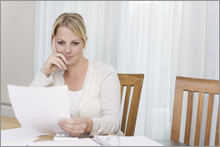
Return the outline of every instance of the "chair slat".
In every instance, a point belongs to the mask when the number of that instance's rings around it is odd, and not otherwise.
[[[134,108],[130,110],[129,113],[128,119],[127,128],[131,128],[128,130],[126,130],[126,134],[124,135],[128,136],[128,134],[134,134],[135,127],[136,123],[137,114],[138,110],[138,106],[137,104],[139,103],[140,99],[140,95],[142,87],[138,86],[134,86],[132,99],[131,101],[130,108]],[[134,98],[136,97],[137,99]]]
[[[184,143],[187,144],[189,144],[190,138],[191,125],[192,117],[193,103],[193,91],[189,91],[188,94],[187,110],[186,122],[185,131]]]
[[[129,85],[127,85],[126,93],[124,103],[124,107],[122,119],[122,124],[121,131],[124,132],[125,132],[125,128],[126,124],[125,126],[126,123],[127,115],[129,100],[130,96],[131,86]]]
[[[181,118],[182,108],[183,94],[183,90],[181,89],[176,89],[175,92],[175,98],[174,105],[173,109],[174,109],[173,113],[172,124],[171,136],[171,140],[178,141],[179,141],[180,130]],[[176,85],[178,84],[176,81]]]
[[[217,120],[216,129],[215,142],[215,146],[219,146],[219,108],[218,106],[218,111]]]
[[[197,110],[196,124],[195,133],[194,142],[194,146],[199,146],[200,138],[201,126],[202,120],[203,104],[204,98],[204,94],[203,92],[199,92],[199,96]]]
[[[214,100],[214,94],[212,93],[209,94],[208,105],[207,112],[206,123],[205,138],[204,142],[204,146],[209,146],[210,140],[211,125],[212,121],[213,106]]]
[[[121,84],[121,100],[122,102],[123,90],[124,86]]]

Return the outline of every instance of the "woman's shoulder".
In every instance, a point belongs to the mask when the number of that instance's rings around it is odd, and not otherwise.
[[[93,65],[93,70],[100,76],[101,76],[102,81],[106,79],[106,77],[109,77],[113,82],[117,76],[118,75],[116,70],[112,64],[111,66],[111,64],[98,61],[92,61]]]
[[[93,66],[96,68],[102,68],[110,66],[113,66],[111,64],[103,62],[97,61],[91,61],[93,62]]]
[[[116,72],[115,68],[110,64],[108,63],[97,61],[92,61],[93,63],[93,69],[95,70],[103,73],[104,72],[108,72],[106,71],[112,72]]]

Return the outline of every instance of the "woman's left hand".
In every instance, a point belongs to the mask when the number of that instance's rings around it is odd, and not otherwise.
[[[72,118],[63,118],[58,121],[58,126],[70,135],[73,136],[78,137],[82,134],[85,133],[89,133],[91,131],[92,121],[90,118],[80,117],[76,117]]]

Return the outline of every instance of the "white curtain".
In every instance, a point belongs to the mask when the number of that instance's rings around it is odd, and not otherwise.
[[[176,76],[181,76],[198,78],[219,79],[219,2],[198,1],[194,2],[186,1],[151,1],[112,1],[100,1],[96,2],[92,1],[40,1],[36,2],[35,29],[35,49],[34,76],[40,70],[47,59],[52,52],[50,45],[50,37],[53,23],[60,14],[66,12],[75,12],[81,14],[83,17],[87,28],[88,44],[84,55],[89,59],[109,63],[115,67],[118,73],[145,73],[135,132],[135,135],[144,135],[153,139],[170,139],[172,120],[173,105]],[[183,142],[183,137],[180,135],[180,141]],[[180,131],[184,131],[183,126]]]
[[[202,2],[184,2],[182,9],[181,28],[181,32],[179,36],[179,52],[178,67],[178,71],[177,75],[182,76],[193,77],[197,78],[214,79],[219,80],[219,2],[208,2],[204,1]],[[214,146],[215,133],[215,129],[217,117],[217,113],[219,102],[219,96],[215,96],[214,105],[212,124],[211,136],[210,145]],[[205,94],[204,100],[202,122],[202,128],[200,138],[200,145],[204,145],[205,126],[207,109],[208,99],[208,95]],[[196,115],[198,98],[198,93],[195,93],[194,96],[195,97],[194,102],[193,114],[192,125],[195,128]],[[194,134],[194,128],[191,131],[190,145],[194,144],[193,140]],[[183,108],[186,108],[187,103],[186,99],[187,93],[184,94]],[[182,122],[181,127],[181,131],[185,131],[185,122]],[[184,141],[184,133],[180,133],[180,140]],[[185,118],[186,116],[186,109],[183,109],[182,117]]]

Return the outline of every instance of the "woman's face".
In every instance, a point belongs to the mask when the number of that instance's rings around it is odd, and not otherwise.
[[[71,30],[65,26],[60,26],[62,27],[58,27],[57,32],[55,38],[55,49],[57,53],[61,53],[65,56],[69,63],[68,65],[70,65],[77,64],[83,56],[83,46],[84,48],[83,40],[78,36]]]

